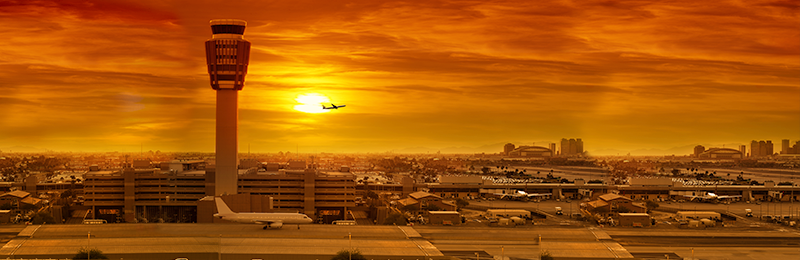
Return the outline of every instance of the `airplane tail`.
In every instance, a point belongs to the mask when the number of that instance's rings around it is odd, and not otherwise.
[[[234,212],[230,210],[230,209],[222,199],[218,197],[216,197],[215,200],[217,208],[219,214],[234,214]]]

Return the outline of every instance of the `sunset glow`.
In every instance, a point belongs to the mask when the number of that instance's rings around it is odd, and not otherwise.
[[[505,143],[540,145],[566,138],[582,138],[590,154],[690,152],[694,145],[716,146],[745,144],[753,140],[800,140],[800,3],[780,0],[730,1],[251,1],[219,4],[215,1],[44,0],[4,2],[0,7],[0,21],[7,30],[0,31],[0,151],[214,151],[215,93],[209,86],[203,43],[210,38],[209,19],[234,18],[248,21],[244,37],[253,44],[245,87],[239,94],[239,144],[249,144],[253,152],[301,151],[338,152],[499,152]],[[321,103],[348,104],[346,108],[322,114]]]
[[[295,110],[307,113],[320,113],[329,112],[329,110],[325,110],[322,106],[331,102],[328,97],[315,93],[310,94],[305,94],[298,96],[295,100],[301,104],[293,106]]]

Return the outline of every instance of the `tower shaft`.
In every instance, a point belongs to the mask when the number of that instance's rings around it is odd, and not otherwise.
[[[249,60],[250,42],[243,39],[244,30],[246,25],[246,21],[231,19],[220,19],[210,21],[213,35],[211,40],[206,41],[205,46],[208,70],[211,87],[217,91],[216,104],[216,144],[215,195],[238,193],[238,91],[242,90]]]
[[[225,194],[237,194],[238,180],[238,90],[217,90],[216,121],[216,162],[215,179],[216,195]]]

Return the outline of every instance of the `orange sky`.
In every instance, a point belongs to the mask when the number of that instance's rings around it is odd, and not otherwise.
[[[602,154],[697,145],[745,144],[752,140],[772,140],[779,151],[780,139],[800,140],[800,3],[794,1],[410,1],[151,1],[0,1],[0,137],[0,150],[48,149],[58,151],[140,151],[214,151],[214,92],[208,83],[203,46],[210,35],[209,19],[234,17],[249,22],[244,38],[252,42],[251,63],[244,90],[240,94],[240,151],[267,152],[287,151],[314,152],[408,152],[501,151],[504,143],[544,145],[565,138],[582,138],[589,153]],[[308,114],[293,109],[299,94],[317,93],[348,107],[328,113]]]

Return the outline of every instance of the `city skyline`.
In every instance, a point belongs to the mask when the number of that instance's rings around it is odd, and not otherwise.
[[[682,154],[691,154],[693,146],[748,145],[751,140],[772,140],[780,152],[781,139],[800,140],[800,23],[800,6],[790,1],[696,3],[692,2],[583,3],[577,4],[557,1],[532,4],[492,2],[348,2],[234,3],[224,6],[192,1],[86,1],[79,3],[41,1],[30,3],[8,3],[0,7],[0,21],[12,30],[2,32],[0,64],[4,82],[0,87],[0,150],[46,149],[56,151],[214,151],[214,91],[209,89],[202,42],[209,40],[208,20],[222,18],[244,19],[249,23],[245,36],[253,44],[245,92],[240,93],[239,152],[422,152],[489,149],[500,153],[505,142],[520,145],[556,143],[563,138],[583,138],[585,151],[597,155],[659,151],[688,147]],[[346,108],[323,113],[300,108],[304,102],[347,104]]]

